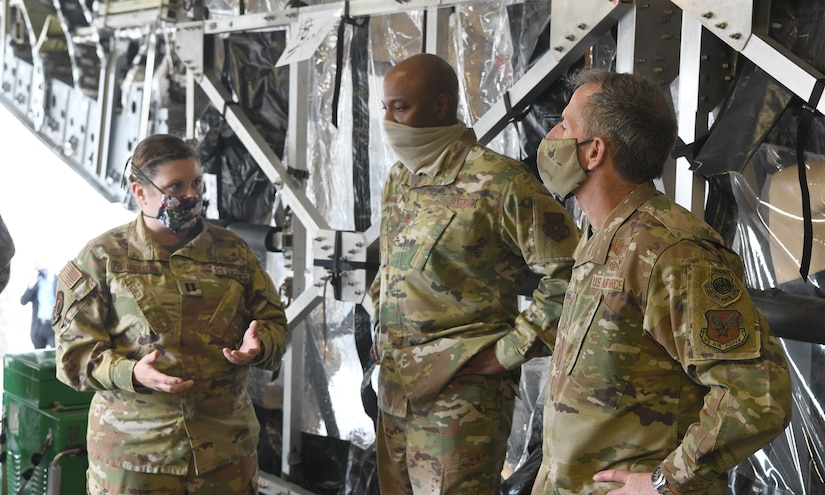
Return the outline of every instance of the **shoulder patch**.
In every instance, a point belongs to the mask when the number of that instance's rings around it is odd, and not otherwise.
[[[60,327],[60,321],[63,310],[65,299],[64,293],[62,290],[57,292],[55,300],[55,305],[52,312],[51,323],[53,327]]]
[[[702,286],[705,295],[715,303],[721,306],[726,307],[738,300],[741,295],[741,290],[736,283],[730,270],[719,268],[712,268]]]
[[[82,273],[75,266],[73,262],[68,262],[61,270],[58,275],[59,279],[69,288],[73,288],[82,277]]]
[[[700,337],[703,343],[709,347],[723,352],[727,352],[744,344],[748,338],[748,330],[741,325],[742,319],[742,315],[739,311],[729,310],[709,310],[705,312],[705,322],[706,326],[701,330]]]
[[[686,267],[688,275],[687,302],[691,348],[690,356],[692,361],[715,360],[740,360],[760,357],[762,342],[761,334],[762,330],[758,317],[758,313],[742,284],[729,268],[701,263],[688,263]]]
[[[566,224],[564,214],[557,212],[544,212],[544,216],[543,231],[545,235],[557,241],[560,241],[569,237],[571,233],[568,225]]]

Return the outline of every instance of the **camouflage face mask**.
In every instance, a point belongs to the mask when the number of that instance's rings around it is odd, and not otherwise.
[[[199,194],[191,197],[170,195],[165,193],[149,179],[147,175],[137,167],[133,167],[133,170],[162,194],[161,203],[156,216],[144,215],[158,220],[172,232],[177,233],[194,227],[197,223],[202,214],[204,205],[203,194]]]
[[[537,162],[539,174],[544,185],[550,192],[564,199],[570,196],[576,188],[586,180],[588,175],[579,162],[577,151],[578,147],[591,142],[592,138],[579,142],[574,138],[568,139],[543,139],[539,146],[537,156]]]
[[[203,208],[203,196],[200,194],[192,197],[176,196],[163,194],[158,212],[156,218],[174,233],[177,233],[194,227],[201,216]]]

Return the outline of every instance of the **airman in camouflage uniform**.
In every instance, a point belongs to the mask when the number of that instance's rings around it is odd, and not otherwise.
[[[52,323],[57,335],[57,378],[76,389],[96,391],[90,406],[87,445],[90,464],[88,489],[90,493],[183,493],[183,486],[206,488],[185,493],[218,494],[257,494],[257,446],[259,427],[247,389],[249,365],[271,370],[278,369],[285,346],[286,321],[275,286],[251,249],[237,234],[197,219],[193,227],[175,234],[174,239],[184,239],[179,247],[158,241],[158,222],[144,210],[136,220],[93,239],[59,274],[58,293]],[[189,157],[160,166],[164,170],[182,162],[193,171],[200,186],[200,164]],[[142,385],[147,362],[153,368],[159,384]],[[177,480],[179,491],[164,491]]]
[[[654,83],[638,76],[593,70],[581,72],[573,80],[576,91],[564,113],[564,121],[548,134],[547,154],[539,160],[549,188],[563,195],[572,190],[594,229],[580,243],[559,324],[545,395],[543,461],[533,489],[533,494],[727,494],[726,472],[779,434],[789,422],[791,412],[790,379],[783,351],[746,291],[742,261],[712,228],[656,190],[650,174],[658,175],[675,136],[676,123],[664,97]],[[566,180],[559,138],[578,141],[569,166],[587,171],[584,180]],[[645,145],[649,154],[638,152]]]
[[[536,326],[514,321],[519,314],[517,294],[530,271],[564,278],[559,284],[565,286],[578,234],[573,220],[522,164],[482,147],[471,130],[455,120],[456,77],[450,66],[433,55],[419,55],[398,64],[385,78],[386,119],[395,124],[395,129],[384,126],[402,161],[393,165],[385,184],[380,240],[381,266],[372,291],[379,323],[378,442],[379,477],[382,494],[438,494],[497,495],[512,416],[519,365],[531,357],[549,352],[541,337],[557,319],[561,306],[562,289],[554,306],[547,304],[546,313],[534,308],[522,316]],[[429,150],[440,158],[423,161],[419,174],[411,171],[411,163]],[[400,147],[417,141],[420,132],[428,134],[411,156]],[[442,112],[432,100],[448,95],[441,120],[431,114]],[[431,87],[451,80],[455,86],[440,90]],[[426,113],[410,119],[424,105]],[[429,146],[447,134],[441,145]]]

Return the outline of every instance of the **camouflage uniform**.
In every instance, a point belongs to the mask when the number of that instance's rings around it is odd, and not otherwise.
[[[1,216],[0,219],[0,293],[6,287],[10,279],[11,261],[15,253],[15,247],[12,239]]]
[[[381,231],[381,268],[372,289],[380,331],[378,346],[381,360],[378,382],[379,418],[379,477],[383,491],[389,493],[422,493],[496,493],[513,409],[513,385],[517,382],[519,365],[529,358],[549,352],[541,337],[556,320],[561,308],[561,291],[555,306],[546,306],[546,314],[534,308],[524,314],[534,326],[516,323],[518,291],[529,271],[563,278],[566,283],[579,235],[571,218],[523,164],[493,152],[478,144],[471,129],[450,147],[440,171],[434,177],[412,174],[402,163],[396,163],[389,173],[384,192]],[[481,350],[494,345],[499,362],[512,372],[496,377],[467,376],[456,379],[455,373]]]
[[[652,184],[641,185],[628,195],[591,237],[583,240],[576,253],[576,261],[559,324],[546,393],[543,460],[533,494],[604,494],[619,486],[615,483],[596,483],[591,478],[597,471],[613,468],[648,473],[661,464],[671,489],[680,494],[727,494],[726,472],[781,432],[788,423],[791,413],[790,378],[783,352],[743,284],[743,267],[740,259],[709,226],[655,190]]]
[[[96,390],[90,406],[87,446],[90,460],[129,471],[187,476],[191,464],[198,476],[255,453],[259,428],[247,389],[249,366],[231,364],[222,354],[222,347],[238,348],[251,321],[257,320],[262,352],[250,365],[270,370],[278,369],[285,346],[286,319],[272,281],[247,244],[234,233],[201,221],[202,230],[191,242],[171,252],[152,240],[141,215],[133,222],[114,229],[92,241],[59,273],[58,292],[52,323],[57,335],[57,378],[78,390]],[[134,385],[132,375],[136,362],[156,349],[162,353],[155,366],[165,374],[195,381],[191,388],[179,394],[162,393]]]

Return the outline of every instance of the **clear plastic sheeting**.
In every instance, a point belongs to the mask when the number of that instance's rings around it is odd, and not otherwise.
[[[752,161],[743,173],[728,173],[731,194],[735,198],[737,225],[735,244],[745,263],[749,286],[753,288],[753,297],[765,313],[773,331],[781,338],[792,373],[794,407],[792,423],[783,434],[731,472],[731,487],[734,493],[789,494],[807,495],[825,493],[825,458],[825,413],[822,408],[825,391],[821,378],[825,370],[825,328],[821,323],[825,317],[825,302],[817,274],[823,272],[825,261],[825,203],[822,198],[825,157],[808,153],[805,157],[812,202],[814,232],[811,274],[807,283],[800,277],[799,264],[802,247],[802,223],[799,181],[795,153],[787,147],[764,143],[757,149]]]
[[[825,394],[821,379],[825,370],[825,348],[821,345],[782,340],[782,344],[789,361],[793,384],[794,416],[790,425],[783,434],[733,470],[730,475],[731,493],[740,494],[756,493],[770,495],[816,495],[825,493],[823,435],[825,424],[825,414],[822,408],[822,400]]]

